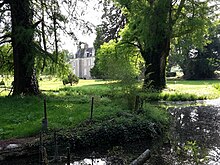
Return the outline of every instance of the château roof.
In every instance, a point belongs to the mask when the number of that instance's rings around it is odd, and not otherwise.
[[[93,52],[94,48],[90,47],[89,48],[87,44],[83,47],[85,48],[78,47],[78,49],[76,53],[76,58],[83,58],[92,57],[93,56]]]

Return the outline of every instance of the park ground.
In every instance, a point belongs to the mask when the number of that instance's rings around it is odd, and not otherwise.
[[[26,96],[8,97],[10,86],[10,79],[6,82],[6,86],[1,86],[0,103],[0,140],[7,141],[23,138],[38,136],[42,129],[42,120],[44,116],[44,99],[46,99],[46,104],[48,123],[48,132],[59,132],[67,137],[74,131],[77,137],[82,141],[90,143],[90,139],[96,135],[103,138],[96,142],[101,143],[106,140],[116,140],[114,139],[109,139],[109,135],[114,135],[117,133],[128,141],[137,138],[148,136],[153,138],[165,130],[169,122],[169,116],[165,107],[157,107],[149,103],[152,101],[186,101],[214,99],[220,97],[220,80],[203,80],[195,81],[173,80],[168,80],[167,88],[160,92],[152,90],[142,91],[140,83],[137,83],[134,89],[130,90],[126,87],[121,86],[119,82],[95,80],[80,80],[78,84],[72,86],[68,85],[64,86],[60,80],[53,78],[45,78],[39,82],[40,88],[43,93],[39,96]],[[143,101],[142,110],[136,111],[134,107],[135,101],[137,94]],[[93,113],[91,117],[91,101],[94,97]],[[130,135],[135,133],[137,136]],[[153,122],[154,127],[151,126]],[[138,133],[134,131],[139,131]]]

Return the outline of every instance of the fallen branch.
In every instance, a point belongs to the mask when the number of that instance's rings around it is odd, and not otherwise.
[[[143,165],[150,157],[150,151],[148,148],[147,150],[143,152],[140,156],[131,163],[129,164],[132,165]]]

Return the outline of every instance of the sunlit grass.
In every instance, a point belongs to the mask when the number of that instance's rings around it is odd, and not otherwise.
[[[39,81],[39,87],[41,91],[57,91],[62,88],[67,87],[71,87],[69,83],[65,87],[63,84],[61,80],[62,79],[57,78],[53,78],[44,76]],[[78,84],[74,84],[72,87],[79,87],[91,85],[97,85],[111,83],[112,81],[93,80],[92,80],[79,80],[79,82]],[[13,80],[14,79],[10,78],[6,80],[5,81],[5,86],[0,86],[0,96],[7,96],[9,94],[11,87],[11,83]],[[88,88],[90,88],[89,86]]]
[[[90,118],[91,99],[93,96],[95,101],[94,108],[94,120],[102,122],[103,120],[107,120],[112,118],[123,117],[123,114],[132,113],[128,106],[128,103],[135,100],[130,100],[123,88],[118,83],[98,80],[80,80],[79,84],[71,86],[69,85],[64,86],[61,80],[55,78],[51,79],[46,78],[38,82],[43,95],[37,96],[29,96],[7,97],[7,91],[1,92],[0,103],[0,139],[4,139],[28,136],[38,134],[41,128],[43,116],[43,99],[47,98],[48,122],[48,126],[50,130],[69,129],[74,127]],[[141,93],[140,96],[146,99],[144,107],[146,111],[145,117],[153,121],[157,121],[163,123],[168,120],[165,113],[156,108],[154,108],[147,103],[147,100],[184,100],[207,99],[216,98],[220,97],[220,92],[218,89],[220,82],[219,80],[205,80],[203,81],[168,81],[167,88],[161,92],[149,92],[149,91]],[[8,87],[11,82],[7,82]],[[135,95],[139,93],[139,89]],[[1,90],[5,88],[2,86]]]
[[[0,112],[0,139],[5,139],[15,137],[21,137],[33,135],[38,134],[41,128],[42,121],[44,114],[44,109],[43,98],[37,97],[32,96],[32,97],[27,96],[25,97],[14,97],[10,98],[0,97],[0,103],[1,107]],[[70,98],[51,96],[47,96],[47,108],[48,126],[50,130],[56,130],[73,128],[80,123],[86,120],[90,120],[90,115],[91,101],[89,96],[86,100],[75,99],[75,97]],[[95,98],[94,113],[94,120],[101,120],[106,117],[114,115],[117,112],[121,110],[121,107],[115,104],[110,100],[106,98]]]
[[[58,90],[63,87],[63,84],[61,80],[56,78],[52,78],[50,79],[46,77],[44,78],[41,79],[43,80],[39,80],[39,86],[40,90]]]
[[[41,129],[43,116],[44,106],[43,101],[45,97],[47,101],[47,106],[48,126],[49,130],[71,129],[84,122],[90,119],[91,99],[94,96],[94,108],[93,119],[97,122],[101,122],[112,119],[112,118],[117,119],[118,117],[123,118],[123,115],[118,115],[125,113],[134,113],[127,106],[127,97],[119,97],[116,90],[113,88],[121,89],[117,83],[106,83],[106,81],[88,80],[81,80],[78,85],[64,87],[59,80],[48,81],[44,80],[40,83],[43,90],[43,95],[38,96],[28,96],[6,97],[0,97],[0,103],[1,107],[0,112],[0,139],[16,138],[20,137],[31,136],[39,133]],[[157,115],[150,115],[149,118]],[[53,90],[58,88],[60,90]],[[161,117],[158,122],[162,119]],[[123,121],[127,119],[122,119]]]
[[[175,94],[175,93],[184,95],[185,94],[192,95],[196,96],[201,99],[212,99],[220,97],[220,91],[214,87],[216,84],[220,84],[220,80],[199,80],[191,81],[181,80],[179,81],[168,81],[167,88],[167,90],[165,90],[161,93],[164,94],[170,94],[168,95]]]
[[[207,80],[187,81],[183,80],[173,81],[169,80],[167,83],[167,89],[163,90],[160,94],[160,96],[164,98],[168,98],[168,94],[169,96],[178,95],[188,95],[195,96],[200,99],[209,99],[216,98],[220,97],[220,93],[218,89],[214,87],[220,85],[220,80]],[[67,91],[71,92],[76,91],[80,89],[82,95],[86,90],[86,93],[90,92],[91,96],[93,94],[97,94],[106,93],[106,89],[111,95],[112,90],[118,90],[117,84],[110,81],[94,80],[80,80],[78,84],[74,84],[73,86],[68,85],[64,86],[61,80],[56,78],[49,79],[48,77],[44,77],[43,79],[39,81],[39,86],[43,93],[51,91]],[[11,86],[11,80],[10,78],[7,82],[6,80],[6,86],[1,86],[0,89],[0,96],[7,96],[9,93]],[[150,94],[154,97],[155,94]],[[68,92],[65,92],[65,94],[68,94]]]
[[[86,80],[80,79],[78,84],[73,84],[73,86],[70,86],[70,84],[68,84],[64,86],[61,80],[59,79],[53,78],[49,80],[50,79],[46,78],[39,81],[39,86],[41,90],[46,90],[44,91],[51,90],[59,90],[60,88],[69,87],[73,87],[73,88],[77,87],[88,86],[95,85],[99,85],[103,84],[112,83],[112,81],[95,80]]]

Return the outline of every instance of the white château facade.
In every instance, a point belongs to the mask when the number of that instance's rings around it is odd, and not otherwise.
[[[70,64],[72,65],[73,71],[73,72],[77,77],[85,79],[90,79],[92,78],[90,72],[91,68],[95,67],[94,66],[95,58],[95,49],[91,47],[88,47],[88,44],[84,43],[80,43],[77,50],[76,55],[75,53],[74,58],[70,60]]]

